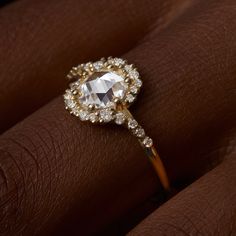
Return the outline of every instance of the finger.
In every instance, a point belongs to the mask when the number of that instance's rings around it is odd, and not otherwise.
[[[181,17],[178,22],[174,23],[164,32],[159,34],[154,31],[147,37],[145,42],[135,49],[129,54],[125,55],[127,59],[134,62],[142,72],[143,79],[145,84],[142,96],[133,107],[135,116],[144,121],[147,131],[155,131],[151,134],[158,143],[161,156],[176,157],[166,160],[166,164],[170,167],[169,171],[175,180],[181,180],[187,176],[200,176],[205,171],[209,170],[223,159],[221,155],[211,159],[207,153],[219,152],[218,146],[225,145],[221,139],[226,135],[228,130],[235,125],[236,112],[234,108],[236,103],[235,56],[236,45],[234,40],[236,36],[232,33],[235,27],[232,18],[235,14],[231,7],[236,3],[229,1],[221,3],[215,3],[215,1],[209,1],[194,6]],[[225,30],[223,34],[222,27]]]
[[[65,75],[72,65],[76,65],[80,62],[98,58],[99,57],[123,53],[132,47],[145,33],[149,31],[152,24],[157,24],[159,28],[170,21],[179,10],[185,2],[189,2],[191,0],[166,1],[162,0],[156,1],[139,1],[134,3],[133,1],[77,1],[73,0],[67,1],[33,1],[24,0],[15,3],[1,10],[0,15],[0,32],[1,36],[0,41],[1,48],[0,53],[1,60],[0,67],[0,82],[1,86],[0,101],[0,132],[5,130],[60,93],[65,86]]]
[[[138,235],[208,235],[236,235],[236,229],[235,219],[236,209],[236,170],[235,147],[236,142],[234,142],[234,151],[227,157],[231,156],[224,163],[206,175],[158,209],[148,217],[127,235],[133,236]]]
[[[156,190],[156,179],[149,164],[135,140],[124,131],[117,127],[99,127],[83,124],[70,117],[64,109],[62,98],[58,98],[15,127],[4,134],[1,138],[2,155],[1,164],[7,185],[2,191],[5,212],[2,223],[6,226],[5,234],[20,231],[29,234],[36,228],[38,233],[49,232],[59,228],[59,232],[76,230],[82,235],[101,228],[144,200]],[[190,12],[180,18],[176,24],[159,34],[157,41],[155,31],[136,50],[132,50],[126,57],[137,63],[143,72],[145,88],[136,105],[136,116],[144,123],[148,133],[159,141],[159,150],[168,170],[169,175],[175,180],[181,177],[190,177],[189,171],[198,174],[207,160],[207,155],[213,151],[221,157],[221,151],[226,143],[221,141],[235,120],[235,96],[232,92],[235,85],[234,75],[235,61],[235,48],[232,40],[234,36],[234,22],[230,20],[235,14],[232,8],[221,2],[210,7],[206,4],[200,5],[194,13]],[[222,18],[222,11],[226,22],[224,24],[226,32],[222,35],[222,21],[217,19]],[[19,212],[12,214],[13,210],[18,207],[17,196],[20,202]],[[204,153],[205,161],[197,158],[199,153]],[[210,45],[205,41],[209,38],[216,41]],[[10,219],[17,223],[14,228],[9,223]],[[223,58],[224,54],[228,54],[228,59]],[[225,78],[218,79],[222,73]],[[26,226],[30,219],[31,225]],[[152,116],[158,112],[159,116]],[[214,34],[218,35],[217,41]],[[196,39],[195,34],[200,36]],[[203,64],[202,58],[206,59]]]
[[[130,235],[182,235],[181,232],[185,235],[198,235],[197,232],[201,235],[217,235],[217,228],[221,229],[218,235],[229,235],[230,224],[234,224],[234,220],[232,212],[236,211],[236,204],[231,210],[231,204],[234,205],[234,201],[230,201],[234,196],[236,191],[235,186],[235,160],[226,161],[229,159],[235,159],[236,141],[236,131],[235,127],[229,131],[225,137],[221,137],[221,144],[217,147],[220,149],[224,159],[227,163],[222,164],[209,174],[207,174],[198,181],[194,182],[193,185],[180,193],[172,200],[159,209],[157,210],[162,200],[161,195],[157,193],[155,193],[139,205],[124,215],[117,221],[105,228],[100,235],[123,235],[130,231]],[[207,158],[211,157],[217,159],[218,152],[215,151],[211,153],[208,153]],[[219,201],[216,207],[216,211],[212,212],[216,201]],[[214,214],[218,216],[214,225],[212,219],[215,219]],[[223,222],[219,224],[218,220]],[[227,176],[223,176],[225,172]],[[231,232],[235,232],[233,228]],[[201,181],[200,186],[198,183]]]

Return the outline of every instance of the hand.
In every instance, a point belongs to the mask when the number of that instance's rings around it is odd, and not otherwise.
[[[164,205],[130,234],[141,232],[145,228],[145,233],[157,232],[169,222],[168,235],[183,232],[217,232],[220,228],[222,235],[232,234],[236,232],[233,218],[236,212],[235,163],[233,159],[235,151],[236,85],[235,74],[236,50],[235,11],[236,5],[233,0],[215,1],[168,0],[150,1],[117,1],[113,2],[97,1],[34,1],[22,0],[0,9],[1,52],[0,79],[2,93],[0,93],[1,130],[5,131],[0,138],[0,171],[1,175],[0,202],[0,227],[2,235],[65,234],[85,235],[109,229],[111,233],[115,228],[109,227],[113,222],[122,221],[129,212],[146,202],[158,189],[157,178],[135,139],[127,131],[115,126],[94,126],[82,123],[69,115],[64,109],[61,93],[66,87],[65,75],[73,65],[111,55],[124,57],[138,66],[144,81],[143,89],[136,104],[131,107],[132,112],[157,144],[161,156],[173,186],[187,185],[223,161],[220,167]],[[204,224],[196,224],[200,211],[205,213]],[[214,202],[214,220],[212,218],[209,202]],[[171,221],[170,216],[177,213],[178,221]],[[186,217],[192,224],[186,228]],[[203,205],[200,196],[207,196]],[[186,214],[185,218],[178,217],[178,213]],[[185,202],[193,208],[186,209]],[[210,223],[216,219],[218,224]]]

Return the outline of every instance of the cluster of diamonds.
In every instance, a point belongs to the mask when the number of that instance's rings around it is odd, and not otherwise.
[[[135,101],[136,97],[140,90],[142,83],[139,73],[133,64],[128,64],[126,60],[119,58],[114,58],[110,57],[106,59],[103,58],[95,62],[90,62],[73,67],[67,76],[72,82],[69,85],[69,89],[66,90],[64,96],[65,106],[68,111],[73,115],[80,118],[83,121],[89,121],[93,123],[101,123],[114,122],[119,125],[126,125],[132,132],[143,144],[146,147],[152,147],[152,140],[146,136],[144,131],[135,120],[130,118],[122,109],[117,109],[120,105],[128,107]]]
[[[147,148],[151,148],[153,145],[153,141],[150,137],[146,136],[144,129],[140,126],[136,120],[132,118],[128,118],[127,121],[127,125],[129,129],[130,129],[133,134],[134,135],[138,138],[142,145]]]
[[[76,67],[73,67],[67,76],[70,80],[74,80],[74,82],[70,83],[70,88],[65,91],[64,98],[66,109],[70,111],[71,114],[77,116],[83,121],[87,120],[93,123],[98,123],[96,122],[104,123],[116,120],[117,116],[119,121],[120,114],[116,114],[117,110],[116,108],[118,103],[121,103],[127,107],[134,102],[139,91],[142,85],[142,81],[140,80],[140,76],[136,68],[131,64],[127,64],[127,61],[120,58],[113,58],[109,57],[106,61],[104,58],[93,63],[89,62],[85,64],[81,64]],[[96,78],[97,73],[107,73],[106,83],[102,84],[100,83],[105,81],[94,80],[88,83],[92,76]],[[106,91],[109,78],[109,73],[114,86]],[[83,94],[83,89],[86,85],[87,92],[89,87],[91,94]],[[97,98],[102,96],[101,101]],[[120,95],[119,97],[114,96],[115,94]],[[88,101],[93,101],[90,105]],[[116,80],[119,80],[116,84]]]

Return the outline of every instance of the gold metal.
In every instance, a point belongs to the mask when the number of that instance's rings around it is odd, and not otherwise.
[[[166,191],[170,191],[170,186],[168,177],[164,166],[159,155],[158,154],[156,149],[152,143],[152,146],[150,147],[145,147],[139,138],[139,142],[144,150],[147,156],[152,164],[154,169],[158,176],[162,185]],[[126,106],[121,106],[120,109],[121,110],[126,114],[128,118],[133,119],[135,118],[133,116],[127,108]]]

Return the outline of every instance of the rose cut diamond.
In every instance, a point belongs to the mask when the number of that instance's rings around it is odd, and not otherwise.
[[[123,77],[113,72],[96,72],[90,76],[80,87],[80,92],[81,96],[79,98],[79,102],[83,105],[87,106],[89,105],[93,105],[97,108],[103,108],[110,107],[112,104],[112,100],[115,98],[123,99],[126,93],[126,91],[128,87],[126,83],[125,82]]]

